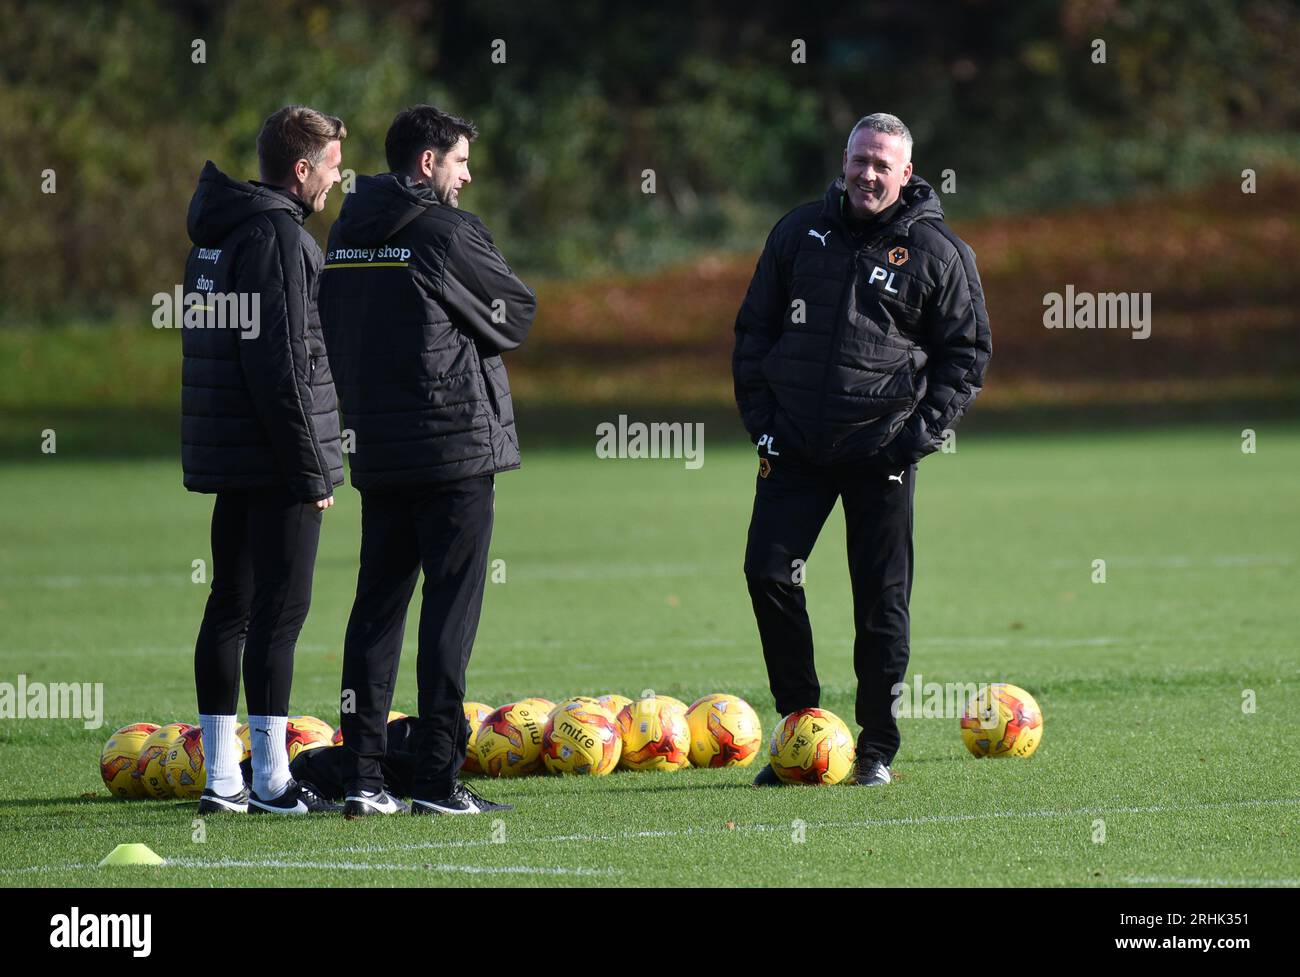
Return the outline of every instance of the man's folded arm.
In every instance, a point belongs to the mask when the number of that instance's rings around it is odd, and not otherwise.
[[[438,289],[439,297],[453,313],[453,321],[473,339],[496,353],[515,349],[524,341],[532,325],[536,310],[536,297],[533,291],[516,276],[494,245],[486,229],[477,221],[464,221],[449,241]]]
[[[963,242],[953,241],[957,251],[945,270],[932,308],[927,317],[927,392],[896,438],[882,452],[889,462],[900,466],[914,463],[942,446],[944,431],[954,426],[967,411],[980,391],[991,354],[991,332],[981,284],[972,251]]]

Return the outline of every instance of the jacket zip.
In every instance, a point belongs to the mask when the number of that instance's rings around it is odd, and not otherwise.
[[[842,288],[842,293],[837,307],[840,311],[832,330],[828,352],[824,368],[815,429],[818,433],[818,454],[829,453],[839,442],[829,443],[824,433],[824,418],[827,395],[827,385],[833,359],[835,357],[842,326],[847,316],[847,304],[851,296],[851,290],[855,284],[858,271],[858,260],[864,246],[859,246],[853,251],[851,261],[851,272]]]

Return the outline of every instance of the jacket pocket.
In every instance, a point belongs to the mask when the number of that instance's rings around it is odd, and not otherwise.
[[[476,383],[479,388],[482,402],[489,406],[491,413],[500,423],[500,406],[492,382],[489,369],[481,353],[475,345],[475,354],[477,362]]]

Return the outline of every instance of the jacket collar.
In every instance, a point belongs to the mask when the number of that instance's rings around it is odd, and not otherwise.
[[[911,179],[900,191],[899,200],[903,203],[891,220],[876,230],[907,236],[912,225],[921,220],[943,220],[943,212],[938,195],[927,181],[914,174]],[[842,212],[845,183],[842,174],[832,181],[825,193],[821,215],[825,220],[832,221],[843,230],[847,229]]]
[[[293,204],[292,215],[300,224],[304,223],[306,218],[312,215],[314,211],[308,203],[286,189],[256,180],[250,180],[249,184],[264,191],[278,195]]]

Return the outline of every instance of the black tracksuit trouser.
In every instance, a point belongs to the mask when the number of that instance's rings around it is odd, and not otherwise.
[[[219,492],[214,504],[211,528],[211,586],[195,648],[195,675],[199,713],[210,715],[234,715],[238,711],[241,653],[248,715],[284,716],[288,714],[296,642],[310,607],[313,574],[322,522],[322,511],[291,496],[286,489]]]
[[[837,498],[843,499],[855,626],[854,665],[857,679],[856,718],[860,728],[858,754],[891,763],[900,745],[899,729],[892,708],[894,686],[903,681],[909,658],[909,604],[913,574],[913,506],[916,466],[886,472],[875,462],[858,462],[826,467],[810,465],[787,456],[769,455],[761,459],[745,559],[745,571],[777,713],[783,714],[819,705],[820,687],[814,666],[812,633],[802,583],[802,569]]]
[[[387,728],[409,604],[422,569],[424,574],[417,654],[418,718],[412,745],[417,758],[412,787],[413,796],[432,801],[448,797],[464,761],[469,731],[463,710],[466,672],[480,617],[493,519],[494,477],[487,475],[451,482],[406,487],[362,490],[362,537],[357,591],[346,632],[343,660],[341,718],[344,745],[352,762],[348,791],[382,791]]]

